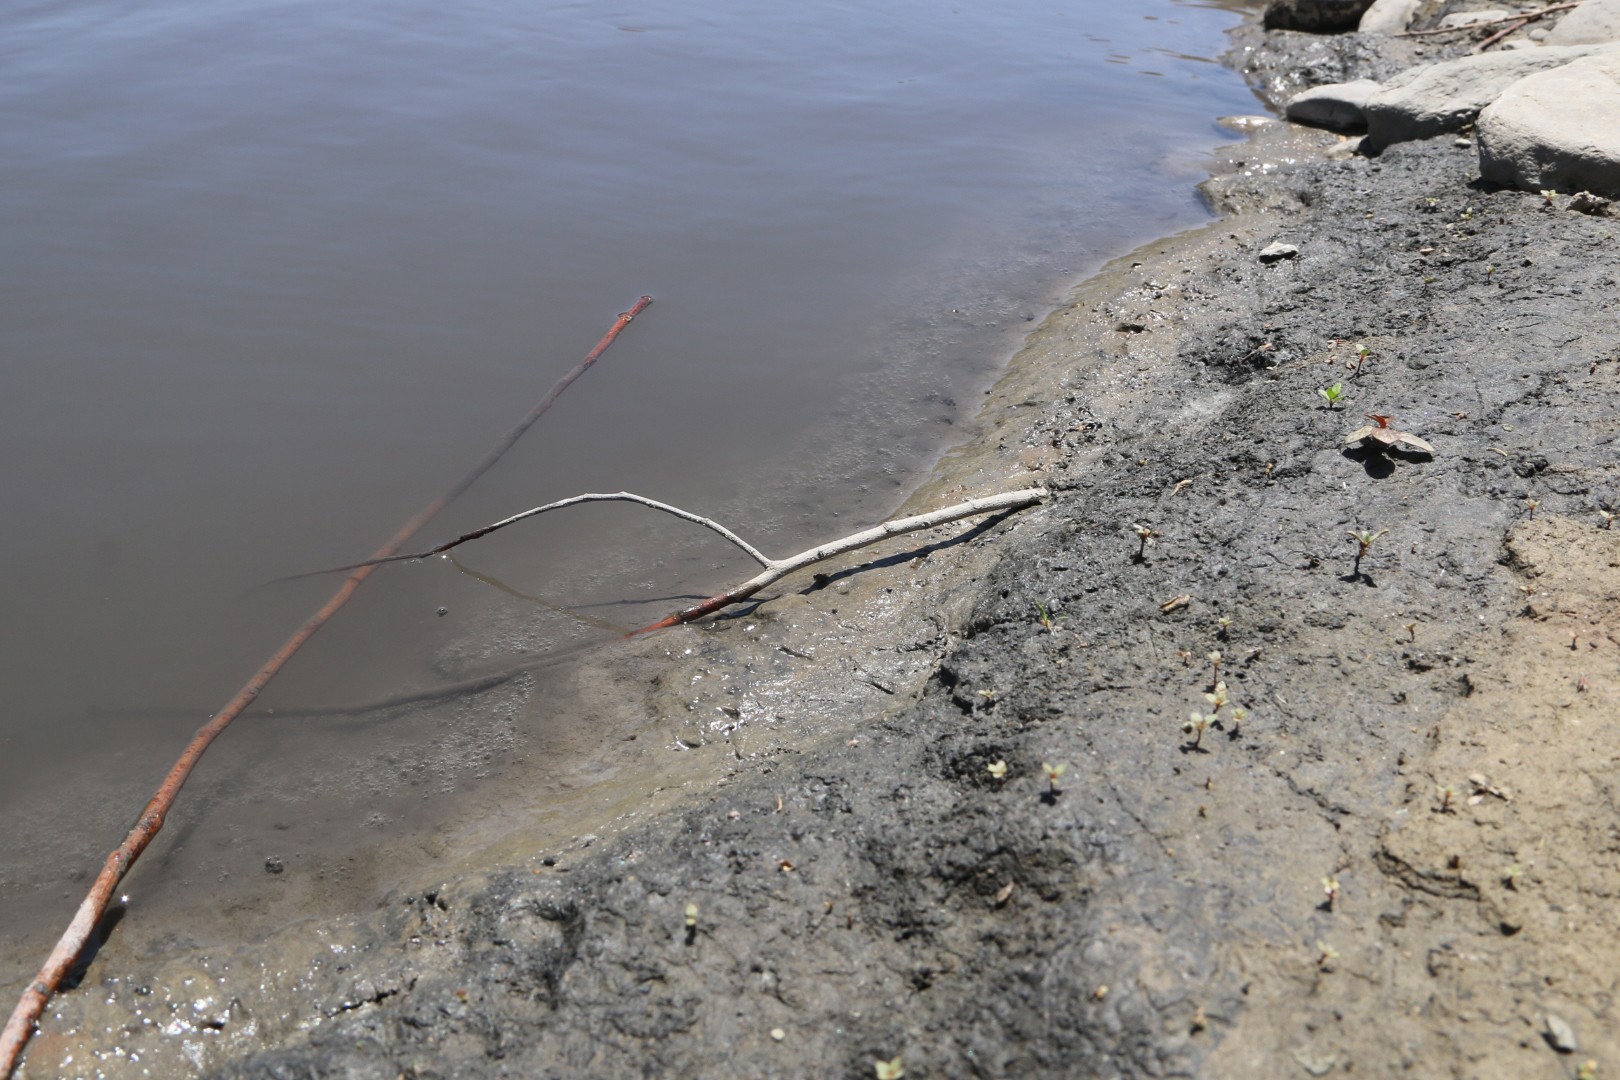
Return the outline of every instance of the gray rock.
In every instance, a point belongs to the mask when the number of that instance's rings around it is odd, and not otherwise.
[[[1362,16],[1358,28],[1361,33],[1395,34],[1403,32],[1408,28],[1424,0],[1376,0]]]
[[[1364,111],[1367,101],[1383,87],[1369,78],[1349,82],[1314,87],[1297,94],[1289,100],[1284,111],[1290,120],[1342,130],[1363,127],[1366,122]]]
[[[1551,1047],[1561,1053],[1574,1053],[1578,1048],[1578,1043],[1573,1029],[1570,1024],[1555,1014],[1548,1013],[1545,1017],[1544,1037]]]
[[[1379,147],[1459,130],[1476,119],[1482,109],[1500,96],[1510,86],[1526,76],[1556,68],[1609,47],[1584,45],[1559,48],[1549,47],[1503,53],[1471,55],[1409,69],[1387,80],[1383,90],[1370,98],[1364,107],[1370,143]]]
[[[1297,257],[1299,250],[1297,246],[1280,242],[1274,242],[1260,251],[1258,255],[1261,262],[1270,264],[1286,259],[1291,259]]]
[[[1292,30],[1319,33],[1335,33],[1356,29],[1364,13],[1372,4],[1374,0],[1270,0],[1264,12],[1264,27],[1268,30]]]
[[[1560,46],[1620,41],[1620,0],[1584,0],[1579,7],[1563,15],[1545,39],[1547,44]]]
[[[1586,190],[1601,196],[1620,197],[1620,49],[1613,48],[1517,81],[1480,115],[1477,130],[1481,175],[1486,179],[1531,190]]]

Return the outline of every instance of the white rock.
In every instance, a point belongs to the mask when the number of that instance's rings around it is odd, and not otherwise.
[[[1297,246],[1280,242],[1274,242],[1261,250],[1258,255],[1259,259],[1264,263],[1273,263],[1281,260],[1295,258],[1300,251]]]
[[[1350,82],[1313,87],[1293,96],[1285,106],[1285,113],[1290,120],[1337,129],[1359,128],[1365,125],[1364,107],[1369,99],[1383,88],[1378,82],[1366,78]]]
[[[1475,120],[1481,110],[1515,82],[1529,75],[1546,71],[1613,46],[1581,45],[1472,55],[1411,68],[1387,80],[1382,91],[1372,96],[1364,106],[1370,144],[1378,147],[1458,130]]]
[[[1506,19],[1510,13],[1505,10],[1488,10],[1454,13],[1444,17],[1439,21],[1438,28],[1461,28],[1484,22],[1494,22]]]
[[[1481,114],[1476,127],[1482,177],[1531,190],[1586,190],[1602,196],[1620,197],[1620,49],[1612,48],[1565,65],[1518,80]]]
[[[1544,1034],[1549,1044],[1559,1053],[1574,1053],[1578,1048],[1578,1043],[1573,1029],[1570,1024],[1555,1014],[1547,1013],[1545,1017]]]
[[[1359,32],[1366,33],[1394,34],[1404,32],[1411,23],[1424,0],[1375,0],[1371,7],[1363,14],[1359,24]]]
[[[1620,0],[1584,0],[1579,7],[1564,14],[1545,39],[1549,45],[1571,45],[1620,41]]]

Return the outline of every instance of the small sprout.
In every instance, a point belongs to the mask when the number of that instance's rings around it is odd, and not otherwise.
[[[1541,189],[1539,193],[1544,200],[1545,204],[1550,206],[1555,204],[1557,191],[1549,189]]]
[[[1227,684],[1223,681],[1216,683],[1214,692],[1203,694],[1206,701],[1212,708],[1214,712],[1218,713],[1220,709],[1226,706],[1229,701]]]
[[[1487,275],[1492,275],[1496,272],[1496,268],[1492,265],[1487,265],[1486,270]]]
[[[1182,724],[1182,733],[1193,736],[1192,748],[1196,750],[1200,748],[1202,736],[1214,719],[1213,715],[1207,715],[1192,711],[1189,715],[1189,720]]]
[[[1047,608],[1037,601],[1035,605],[1040,623],[1049,635],[1055,634],[1057,620],[1048,612]]]
[[[1540,500],[1536,499],[1533,495],[1527,494],[1524,500],[1529,512],[1529,520],[1534,520],[1535,514],[1540,505]]]
[[[1474,214],[1474,209],[1470,206],[1464,208],[1460,216],[1460,220],[1467,221],[1471,220]]]
[[[1102,1001],[1107,997],[1109,990],[1108,985],[1099,985],[1093,992],[1091,996],[1096,1001]]]
[[[1376,540],[1387,533],[1387,529],[1375,533],[1367,530],[1351,531],[1346,534],[1358,543],[1358,548],[1354,561],[1351,581],[1362,576],[1361,565],[1371,546]]]
[[[1515,891],[1519,891],[1520,884],[1524,873],[1523,868],[1516,863],[1509,866],[1503,874],[1503,883],[1506,888]]]
[[[1404,624],[1403,629],[1405,629],[1409,636],[1409,642],[1415,643],[1415,632],[1418,624],[1415,622]]]
[[[1145,561],[1145,554],[1146,548],[1155,544],[1156,539],[1162,535],[1151,527],[1138,523],[1133,523],[1132,528],[1139,539],[1139,549],[1133,558],[1133,561],[1140,563]]]
[[[1342,383],[1337,383],[1329,387],[1318,388],[1317,393],[1327,402],[1328,408],[1333,409],[1343,397],[1343,390]]]
[[[1340,891],[1340,883],[1336,876],[1331,875],[1321,878],[1322,890],[1326,896],[1326,906],[1329,911],[1333,911],[1338,902]]]
[[[903,1080],[905,1073],[900,1054],[887,1061],[881,1060],[874,1062],[874,1067],[876,1080]]]
[[[1367,555],[1368,551],[1374,542],[1389,531],[1385,529],[1375,533],[1367,530],[1354,531],[1347,533],[1350,538],[1358,542],[1358,552],[1356,557],[1358,562]]]
[[[1599,1065],[1596,1059],[1589,1058],[1580,1063],[1577,1067],[1575,1075],[1576,1080],[1597,1080],[1599,1073]]]
[[[1220,685],[1220,668],[1222,660],[1222,653],[1218,650],[1212,650],[1206,654],[1206,660],[1212,665],[1212,674],[1211,685],[1217,687]]]
[[[1431,285],[1435,283],[1437,279],[1432,276],[1427,276],[1422,279],[1424,285]]]
[[[1245,709],[1241,707],[1233,707],[1230,712],[1231,724],[1231,737],[1236,738],[1240,736],[1242,724],[1247,720],[1247,713]]]
[[[1381,451],[1389,450],[1405,444],[1430,455],[1435,453],[1434,447],[1426,441],[1412,434],[1395,429],[1390,423],[1391,416],[1376,414],[1364,414],[1375,423],[1354,430],[1345,437],[1345,444],[1361,443],[1369,448]]]
[[[1362,343],[1356,343],[1355,348],[1356,356],[1356,360],[1352,375],[1359,374],[1362,367],[1367,361],[1373,358],[1373,354],[1369,347]]]
[[[1324,972],[1331,972],[1340,955],[1337,949],[1326,943],[1318,940],[1316,946],[1318,955],[1317,960],[1317,967]]]
[[[1458,791],[1450,784],[1440,786],[1438,793],[1441,801],[1440,812],[1445,813],[1453,812],[1452,804],[1458,797]]]
[[[1599,508],[1598,512],[1603,520],[1602,528],[1607,530],[1612,528],[1613,523],[1617,515],[1613,512],[1607,509]]]
[[[699,909],[697,903],[688,903],[685,907],[684,912],[685,926],[689,929],[695,929],[698,921],[699,913]]]
[[[986,766],[987,771],[996,781],[1004,781],[1008,773],[1008,764],[1003,760],[999,760]]]
[[[1066,771],[1068,766],[1064,763],[1052,764],[1043,762],[1042,766],[1043,772],[1047,779],[1049,786],[1048,793],[1055,796],[1058,792],[1058,781]]]
[[[1424,200],[1425,205],[1429,207],[1436,207],[1439,201],[1437,198],[1431,197],[1426,197]]]
[[[1232,620],[1229,616],[1222,615],[1217,620],[1218,630],[1218,634],[1224,641],[1227,637]]]

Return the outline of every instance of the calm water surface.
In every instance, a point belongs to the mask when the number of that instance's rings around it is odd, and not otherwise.
[[[1203,220],[1194,190],[1220,114],[1254,110],[1238,79],[1210,62],[1241,4],[1183,0],[942,2],[434,3],[55,0],[11,5],[0,29],[0,454],[0,596],[0,809],[12,824],[0,846],[0,938],[29,946],[66,919],[86,880],[190,733],[330,591],[332,580],[262,588],[268,578],[360,558],[454,479],[644,291],[658,302],[516,451],[426,533],[433,541],[540,502],[582,491],[630,489],[720,516],[770,551],[784,552],[892,511],[1064,283],[1132,244]],[[227,738],[203,765],[178,814],[150,857],[149,892],[161,904],[165,866],[192,895],[264,861],[252,824],[295,834],[289,846],[361,847],[396,825],[456,814],[457,794],[545,735],[515,697],[451,719],[484,735],[446,743],[439,721],[360,732],[285,718]],[[379,577],[273,686],[267,705],[364,700],[464,675],[498,643],[530,656],[609,633],[578,621],[529,619],[537,610],[439,563]],[[678,525],[595,507],[492,542],[472,559],[512,587],[631,626],[670,609],[672,594],[713,591],[742,569],[733,554]],[[278,784],[295,770],[328,777],[319,797]]]

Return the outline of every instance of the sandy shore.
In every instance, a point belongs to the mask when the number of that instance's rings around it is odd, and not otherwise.
[[[1603,528],[1620,495],[1616,218],[1572,211],[1568,200],[1482,184],[1470,138],[1447,135],[1357,157],[1332,133],[1271,122],[1233,148],[1207,190],[1223,219],[1117,260],[1049,316],[988,398],[976,431],[908,508],[1040,480],[1056,493],[1046,506],[971,530],[950,529],[730,620],[646,643],[672,736],[691,737],[713,773],[601,837],[527,851],[511,840],[506,864],[392,897],[377,913],[137,971],[97,965],[97,989],[60,998],[32,1050],[25,1075],[408,1076],[851,1076],[898,1057],[907,1076],[1382,1076],[1555,1077],[1620,1070],[1612,998],[1620,935],[1615,703],[1620,697],[1620,531]],[[1262,88],[1328,62],[1317,83],[1401,66],[1369,44],[1245,31],[1246,63]],[[752,708],[690,689],[697,672],[743,674],[774,720],[720,732],[710,714]],[[1346,444],[1367,413],[1387,416],[1434,452]],[[832,699],[810,734],[793,730],[794,699]]]

